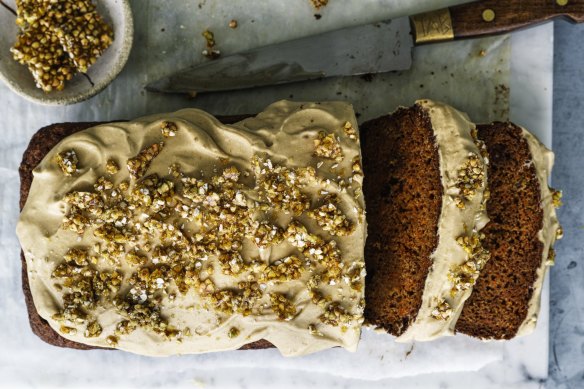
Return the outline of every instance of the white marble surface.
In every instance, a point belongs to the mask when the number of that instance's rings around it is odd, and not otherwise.
[[[243,1],[233,1],[230,7],[221,7],[215,2],[188,3],[187,12],[176,12],[178,1],[173,0],[167,9],[161,3],[138,1],[132,3],[136,20],[145,23],[136,27],[136,45],[128,67],[111,87],[87,103],[61,108],[38,107],[21,101],[0,85],[0,112],[11,121],[3,126],[6,135],[0,141],[0,173],[4,179],[0,184],[0,194],[3,217],[0,226],[0,244],[6,261],[0,261],[0,309],[6,314],[0,318],[0,339],[4,346],[0,352],[0,375],[16,386],[100,386],[106,384],[153,386],[168,384],[184,387],[256,387],[268,384],[275,387],[330,387],[335,386],[362,387],[366,382],[354,378],[366,372],[356,368],[366,357],[352,360],[345,355],[345,362],[324,357],[305,364],[298,360],[283,360],[273,351],[260,352],[265,363],[258,363],[260,355],[253,352],[226,357],[219,354],[206,358],[184,357],[166,361],[104,351],[84,352],[57,349],[43,344],[30,333],[20,292],[19,263],[14,262],[19,249],[13,233],[17,210],[14,195],[18,185],[17,168],[24,147],[35,130],[51,122],[73,120],[105,120],[136,117],[142,114],[175,109],[187,106],[199,106],[218,113],[239,113],[256,111],[275,99],[293,94],[295,99],[343,98],[358,102],[357,110],[366,118],[391,110],[395,104],[408,104],[417,97],[441,98],[469,112],[477,120],[488,120],[506,117],[507,99],[494,90],[498,83],[507,84],[509,79],[493,73],[505,73],[507,64],[488,63],[482,69],[470,55],[485,47],[493,57],[504,58],[509,43],[504,39],[462,44],[458,53],[466,53],[466,62],[447,55],[436,55],[441,49],[422,48],[416,51],[417,63],[430,65],[453,59],[452,71],[458,81],[441,88],[432,85],[436,78],[424,66],[415,71],[425,73],[424,88],[411,80],[395,85],[384,109],[375,97],[389,93],[382,85],[392,82],[392,75],[375,77],[372,82],[339,80],[323,81],[318,86],[286,87],[277,91],[260,90],[229,95],[210,95],[191,101],[176,97],[146,95],[140,88],[148,81],[185,64],[199,60],[203,42],[199,32],[208,27],[212,28],[224,53],[342,26],[386,18],[462,1],[431,1],[411,3],[404,0],[360,1],[359,12],[348,11],[347,0],[334,2],[322,11],[323,19],[316,21],[307,1],[286,2],[272,1],[272,9],[255,9]],[[419,361],[403,363],[392,342],[387,345],[387,361],[371,372],[371,378],[411,376],[367,383],[368,387],[391,385],[402,387],[465,387],[472,383],[474,387],[487,387],[495,383],[529,387],[547,375],[547,300],[545,298],[537,334],[509,343],[474,344],[458,337],[446,341],[451,343],[446,351],[438,345],[423,345],[412,354]],[[513,37],[511,96],[511,117],[519,123],[529,126],[546,142],[551,142],[551,27],[546,26]],[[193,45],[196,49],[174,56],[161,48]],[[226,25],[236,15],[241,27],[231,32]],[[472,100],[485,95],[489,97],[487,110]],[[470,85],[484,89],[484,94],[465,94]],[[170,14],[175,22],[161,21],[160,13]],[[468,347],[472,345],[468,354],[453,351]],[[437,371],[441,373],[410,376],[416,373]],[[480,372],[460,371],[477,369],[490,362]],[[270,24],[284,27],[266,30]],[[75,369],[75,381],[71,380],[71,370]],[[469,69],[459,62],[472,63]],[[264,29],[253,25],[262,22]],[[194,18],[198,23],[187,23]]]

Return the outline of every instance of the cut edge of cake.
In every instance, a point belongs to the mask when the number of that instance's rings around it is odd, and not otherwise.
[[[438,244],[431,256],[432,265],[425,283],[421,306],[415,320],[405,332],[397,338],[397,342],[420,341],[428,341],[443,336],[454,336],[454,327],[466,300],[472,292],[473,285],[489,257],[489,253],[481,244],[481,231],[488,221],[485,204],[488,197],[487,172],[488,160],[483,142],[478,140],[476,127],[465,114],[443,103],[427,100],[419,100],[415,102],[428,112],[434,133],[439,154],[441,182],[443,195],[438,227]]]
[[[368,322],[397,336],[397,341],[404,342],[415,340],[423,341],[454,334],[454,325],[481,269],[489,255],[481,246],[480,231],[488,221],[485,210],[485,201],[488,196],[486,170],[487,160],[484,145],[477,139],[475,126],[466,115],[445,104],[428,100],[418,100],[412,108],[400,108],[392,114],[365,123],[361,126],[364,139],[365,181],[372,180],[365,187],[369,210],[367,214],[386,215],[399,221],[407,220],[410,225],[402,231],[390,230],[386,236],[379,235],[381,220],[369,221],[372,227],[367,244],[369,251],[367,272],[371,274],[367,284],[368,300],[399,299],[366,310]],[[431,251],[421,254],[420,247],[426,244],[414,235],[410,238],[405,231],[429,228],[422,216],[414,217],[412,207],[417,199],[424,195],[425,188],[419,184],[427,173],[426,169],[434,169],[440,180],[433,184],[440,193],[437,219],[432,227],[437,240]],[[426,142],[430,141],[437,165],[420,163],[420,158],[428,158],[419,151],[409,152],[413,145],[406,139],[426,130]],[[384,142],[394,142],[385,154],[382,148],[375,153],[367,147],[372,143],[366,138],[380,136],[374,132],[406,132]],[[423,282],[415,282],[422,293],[412,293],[407,275],[399,269],[417,266],[424,277]],[[420,166],[416,172],[394,160],[397,154]],[[399,177],[402,171],[416,176],[413,185]],[[375,191],[388,193],[387,203],[372,200],[378,195]],[[375,169],[386,174],[389,178],[374,179]],[[378,165],[380,161],[395,169],[381,170]],[[392,245],[402,243],[406,248],[399,253]],[[379,148],[385,140],[375,138],[373,147]],[[389,274],[397,278],[391,279],[382,277]],[[412,307],[417,307],[415,313],[410,312]],[[380,190],[376,185],[387,186]],[[404,314],[404,306],[410,311]],[[389,293],[383,297],[383,290]]]
[[[541,299],[541,294],[547,268],[555,264],[555,252],[554,248],[555,242],[563,237],[563,230],[559,222],[557,215],[556,208],[561,206],[561,191],[553,189],[549,185],[555,157],[553,152],[545,147],[537,138],[526,129],[521,127],[522,133],[528,144],[536,170],[541,192],[541,206],[543,210],[543,224],[542,228],[538,233],[538,237],[544,246],[543,248],[541,264],[537,271],[537,279],[529,303],[527,316],[518,330],[516,336],[521,336],[529,334],[535,330],[540,309]]]
[[[563,235],[554,209],[560,205],[561,192],[548,188],[548,181],[553,165],[554,154],[526,129],[510,123],[497,122],[487,125],[479,125],[479,136],[486,144],[491,157],[490,174],[492,196],[487,206],[491,221],[485,228],[486,242],[492,253],[492,257],[477,282],[473,294],[466,304],[455,331],[486,340],[493,339],[509,339],[531,333],[535,328],[539,314],[541,293],[547,267],[553,263],[554,256],[553,243]]]
[[[437,227],[441,208],[442,188],[440,184],[439,157],[428,114],[419,104],[410,108],[400,107],[392,114],[367,121],[360,126],[363,152],[364,191],[367,202],[368,234],[365,251],[367,273],[365,318],[367,324],[396,336],[401,335],[414,320],[420,308],[423,288],[431,264],[430,256],[437,246]],[[411,240],[418,242],[412,249]]]
[[[425,126],[416,116],[425,116],[422,107],[431,109],[437,105],[451,108],[425,99],[408,108],[400,107],[393,113],[363,123],[362,128],[366,194],[370,229],[367,245],[367,262],[368,268],[366,323],[374,328],[397,336],[397,341],[428,340],[460,332],[483,340],[498,339],[509,339],[531,333],[535,328],[540,308],[541,291],[547,267],[553,265],[555,254],[552,246],[563,234],[555,210],[561,203],[561,192],[548,187],[554,156],[539,140],[526,129],[509,122],[474,126],[465,114],[461,114],[472,128],[473,141],[479,150],[486,167],[484,178],[486,185],[478,214],[479,220],[470,239],[459,242],[468,252],[470,263],[441,268],[442,278],[466,280],[465,293],[453,306],[446,298],[431,309],[429,294],[425,293],[415,314],[402,310],[399,316],[384,316],[392,306],[399,309],[401,303],[391,291],[390,285],[396,284],[412,295],[411,299],[421,300],[405,287],[409,280],[391,279],[392,270],[385,273],[386,280],[375,280],[376,276],[393,267],[403,267],[401,263],[407,255],[397,258],[392,254],[393,237],[388,233],[389,229],[378,218],[382,214],[389,224],[394,216],[386,212],[407,212],[407,207],[390,210],[392,206],[371,198],[391,192],[394,188],[375,188],[386,184],[382,176],[376,178],[374,169],[381,171],[378,166],[385,163],[387,168],[384,174],[391,178],[395,164],[392,159],[394,145],[388,143],[402,141],[401,137],[391,138],[391,131],[406,132],[413,136],[418,129],[411,126]],[[515,204],[531,203],[520,222],[495,210],[502,197],[513,195]],[[518,156],[511,140],[501,145],[508,148],[502,156],[500,147],[494,146],[490,138],[483,138],[487,130],[498,132],[495,136],[504,137],[506,132],[514,132],[515,140],[523,150],[523,157]],[[490,172],[507,168],[516,175],[514,183],[509,177],[499,178],[496,172],[491,181]],[[432,270],[420,269],[420,274],[427,274],[424,290],[429,290],[432,283]],[[440,256],[437,250],[432,253],[432,264],[426,269],[435,269]],[[508,266],[517,267],[517,274],[511,274],[501,263],[502,259]],[[533,249],[537,249],[528,262],[522,255]],[[442,327],[429,320],[433,316],[442,320]],[[531,192],[517,191],[522,186],[532,186]],[[516,248],[501,255],[501,246]],[[465,277],[456,277],[455,269],[462,269]],[[507,311],[498,309],[506,304],[510,307]],[[484,299],[486,289],[492,298]],[[439,145],[440,139],[434,134],[435,143]],[[434,129],[437,124],[428,116]],[[380,139],[382,133],[389,139]],[[498,327],[490,323],[499,321]],[[495,288],[493,282],[502,284]],[[443,193],[449,193],[446,185]],[[441,215],[445,205],[443,201]]]

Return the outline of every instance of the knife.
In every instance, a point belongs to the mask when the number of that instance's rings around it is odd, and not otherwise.
[[[254,49],[193,66],[149,84],[145,89],[149,91],[169,93],[187,93],[193,96],[199,93],[232,90],[287,83],[327,77],[356,75],[410,69],[412,61],[412,48],[418,45],[506,33],[561,17],[573,23],[584,22],[584,0],[488,0],[469,3],[407,17],[342,29]]]

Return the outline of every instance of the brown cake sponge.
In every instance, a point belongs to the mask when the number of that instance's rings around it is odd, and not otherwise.
[[[488,181],[490,197],[487,203],[487,210],[490,221],[482,231],[485,236],[483,247],[490,251],[491,257],[482,270],[471,295],[465,304],[456,325],[456,331],[472,336],[484,339],[509,339],[514,337],[526,317],[530,300],[534,291],[533,286],[537,277],[537,269],[541,266],[543,245],[537,236],[543,225],[543,211],[540,206],[541,196],[540,186],[527,141],[523,137],[521,128],[511,123],[495,123],[488,125],[478,125],[478,137],[485,142],[489,154]]]
[[[19,170],[21,182],[20,191],[20,210],[25,205],[33,179],[33,170],[38,165],[48,152],[64,138],[72,134],[103,123],[104,122],[78,122],[76,123],[62,123],[50,125],[39,130],[32,138],[23,155]],[[22,272],[22,284],[32,332],[45,342],[55,346],[86,350],[99,348],[68,340],[56,332],[38,313],[34,305],[28,279],[27,267],[23,252],[21,252]],[[244,345],[241,349],[261,349],[275,347],[264,339]],[[237,116],[222,117],[218,119],[227,124],[237,122],[251,115]]]
[[[401,335],[415,319],[421,304],[425,281],[432,263],[430,256],[436,249],[438,242],[438,220],[441,212],[442,196],[438,151],[429,115],[419,104],[409,108],[401,108],[392,114],[364,123],[360,128],[362,142],[364,177],[364,190],[367,208],[368,234],[365,250],[365,256],[367,273],[365,318],[366,322],[397,336]]]

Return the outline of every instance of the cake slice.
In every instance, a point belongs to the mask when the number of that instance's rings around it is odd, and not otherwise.
[[[488,169],[489,185],[491,196],[487,204],[487,209],[490,221],[483,230],[484,236],[483,244],[492,256],[483,269],[470,297],[466,302],[456,325],[457,332],[484,339],[508,339],[531,332],[535,327],[539,311],[541,290],[547,266],[553,264],[554,258],[553,244],[562,234],[556,215],[554,206],[559,206],[561,193],[547,187],[553,164],[553,154],[526,130],[511,123],[495,123],[488,125],[478,125],[479,138],[487,145],[490,162]]]
[[[456,320],[488,255],[481,245],[480,231],[487,221],[484,205],[487,177],[484,145],[476,139],[476,128],[465,115],[446,105],[422,99],[410,108],[401,108],[392,114],[364,123],[361,127],[365,177],[364,188],[368,206],[368,237],[365,250],[367,275],[366,288],[367,303],[365,313],[366,322],[397,336],[399,341],[416,340],[429,340],[440,336],[453,334]]]

